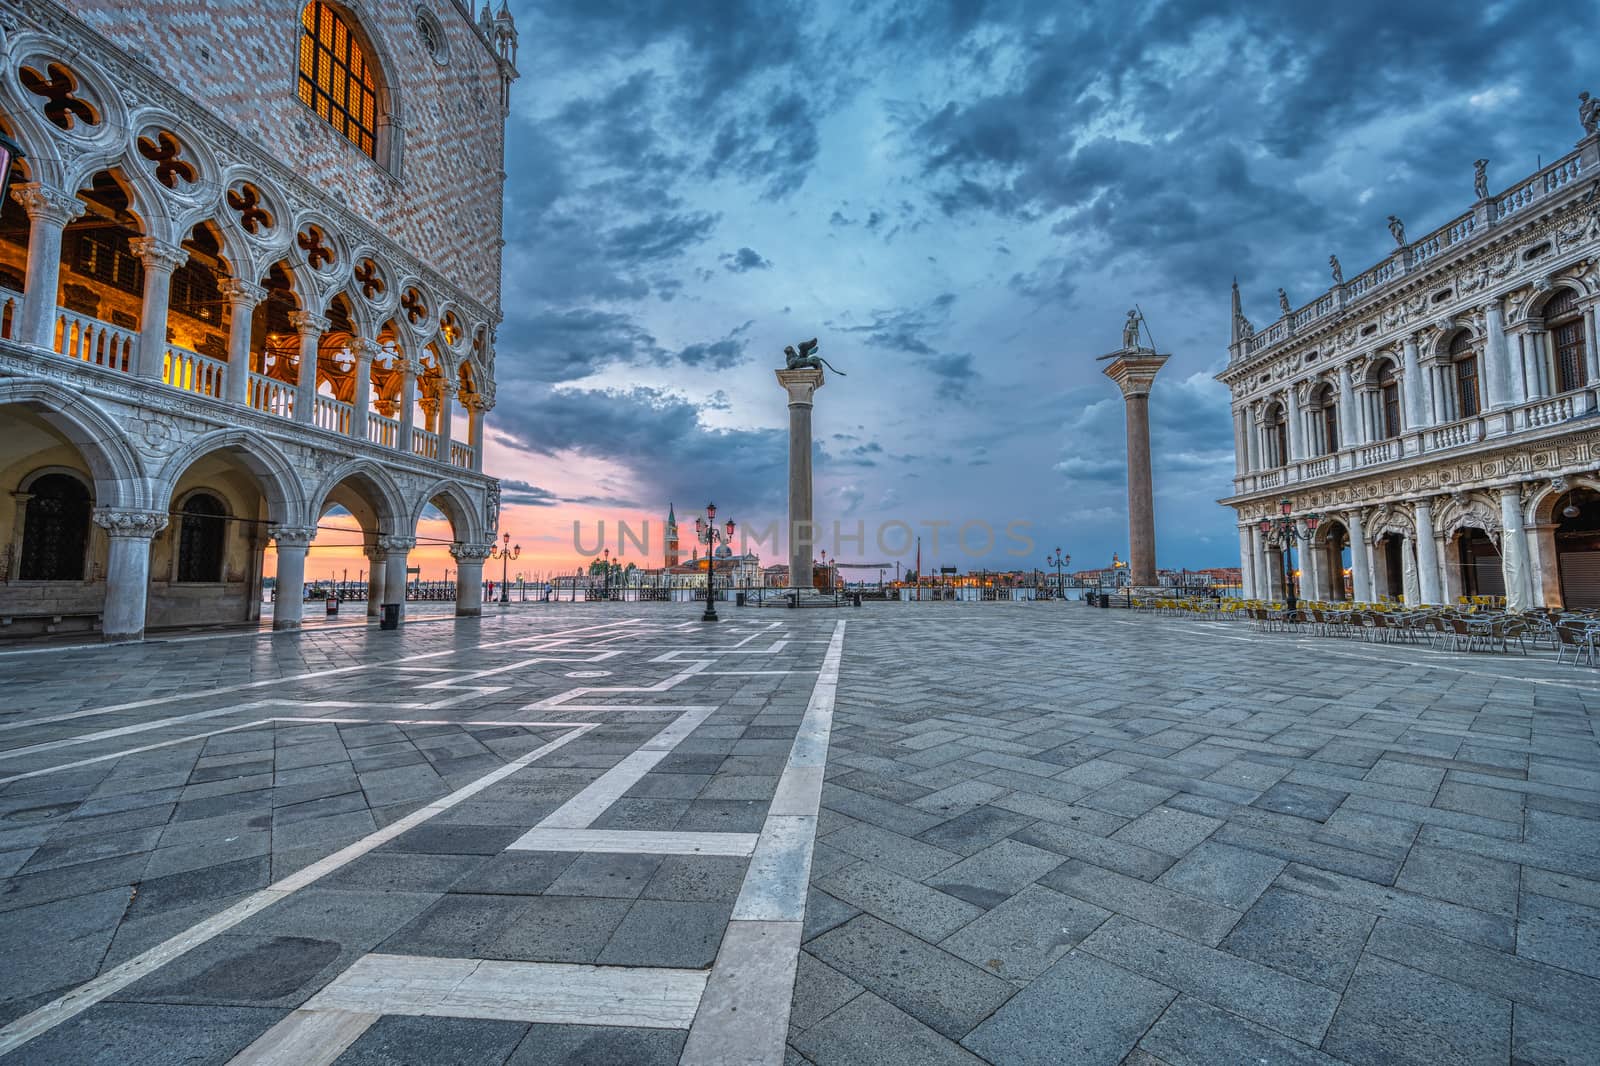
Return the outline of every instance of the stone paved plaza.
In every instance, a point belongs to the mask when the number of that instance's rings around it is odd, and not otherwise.
[[[0,655],[0,1052],[13,1063],[570,1063],[1169,1064],[1567,1064],[1600,1062],[1600,688],[1591,672],[1541,661],[1248,632],[1241,626],[1045,604],[874,604],[855,611],[734,610],[705,627],[693,605],[512,605],[477,620],[420,619],[396,634],[355,626]]]

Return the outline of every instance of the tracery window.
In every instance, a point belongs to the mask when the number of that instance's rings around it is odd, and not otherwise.
[[[18,574],[19,580],[56,581],[83,580],[92,503],[87,485],[70,474],[46,474],[35,480],[27,490],[23,536]]]
[[[300,100],[326,120],[368,155],[377,158],[378,88],[375,64],[341,13],[321,0],[314,0],[303,8],[299,55],[298,93]]]
[[[221,501],[207,493],[197,493],[187,498],[182,507],[177,581],[182,582],[220,582],[222,577],[226,522],[226,511]]]
[[[1478,360],[1472,348],[1470,335],[1463,332],[1452,341],[1449,352],[1454,367],[1457,407],[1456,418],[1476,417],[1480,411]]]
[[[1401,436],[1402,426],[1400,408],[1399,384],[1392,362],[1384,365],[1378,376],[1380,427],[1382,439],[1388,439]]]
[[[1572,289],[1564,289],[1550,300],[1544,308],[1544,317],[1550,334],[1555,356],[1557,390],[1563,392],[1585,387],[1587,380],[1585,361],[1585,333],[1583,319]]]

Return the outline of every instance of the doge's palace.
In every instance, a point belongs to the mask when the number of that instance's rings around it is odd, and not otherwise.
[[[251,622],[261,615],[264,549],[275,546],[278,588],[299,590],[321,519],[337,506],[356,517],[370,566],[369,614],[387,601],[401,604],[419,517],[431,503],[448,518],[459,568],[457,613],[478,613],[481,569],[498,524],[498,483],[482,474],[485,414],[494,406],[494,338],[498,321],[505,114],[516,69],[517,30],[508,11],[473,13],[456,0],[397,3],[278,0],[161,0],[132,7],[112,0],[13,0],[0,15],[0,130],[20,147],[0,221],[0,440],[0,634],[96,627],[108,640],[139,637],[147,627]],[[300,596],[276,604],[275,628],[300,626]]]
[[[1487,160],[1476,163],[1472,206],[1430,233],[1408,240],[1402,220],[1389,216],[1395,248],[1384,260],[1347,281],[1336,257],[1329,257],[1333,286],[1299,308],[1279,289],[1280,317],[1258,330],[1243,316],[1236,284],[1228,367],[1217,377],[1232,390],[1236,453],[1234,493],[1221,502],[1236,509],[1246,595],[1276,598],[1284,593],[1284,561],[1259,530],[1259,520],[1285,507],[1307,533],[1304,515],[1322,516],[1298,560],[1302,595],[1321,599],[1399,597],[1411,604],[1455,603],[1460,596],[1503,595],[1511,608],[1600,605],[1600,357],[1596,344],[1595,309],[1600,290],[1600,109],[1585,105],[1580,115],[1584,135],[1571,153],[1499,191],[1491,191]]]

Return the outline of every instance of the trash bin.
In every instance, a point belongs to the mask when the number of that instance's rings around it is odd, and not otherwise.
[[[326,614],[330,616],[337,615],[339,608],[339,601],[336,595],[329,595],[326,600]]]
[[[395,630],[399,627],[401,606],[399,603],[387,603],[381,605],[380,630]]]
[[[736,606],[741,607],[746,606],[746,592],[741,590],[736,593]]]
[[[859,609],[862,605],[862,598],[861,593],[857,592],[853,594],[853,606]]]

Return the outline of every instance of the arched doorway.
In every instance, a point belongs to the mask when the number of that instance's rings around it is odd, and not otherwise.
[[[1338,520],[1324,520],[1312,545],[1312,550],[1319,552],[1319,559],[1323,598],[1339,601],[1349,601],[1352,597],[1350,578],[1350,538],[1347,528]]]
[[[1405,595],[1406,555],[1406,540],[1402,535],[1390,532],[1380,536],[1374,546],[1375,578],[1375,594],[1381,598],[1400,599]]]
[[[1600,494],[1587,488],[1577,488],[1555,499],[1552,510],[1552,519],[1556,524],[1553,535],[1563,605],[1568,608],[1600,608]]]
[[[1460,530],[1451,538],[1451,556],[1446,562],[1456,568],[1458,595],[1468,597],[1505,595],[1503,564],[1499,547],[1491,536],[1480,528],[1468,527]]]

